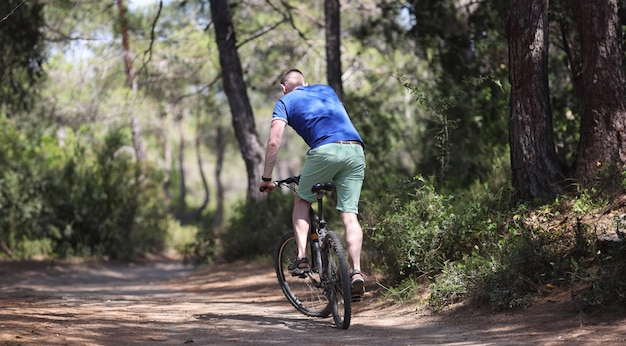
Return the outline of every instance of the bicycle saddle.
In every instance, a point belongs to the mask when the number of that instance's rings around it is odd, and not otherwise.
[[[334,186],[332,182],[325,182],[323,183],[318,183],[314,185],[311,189],[312,192],[317,194],[324,191],[329,192],[334,190]]]

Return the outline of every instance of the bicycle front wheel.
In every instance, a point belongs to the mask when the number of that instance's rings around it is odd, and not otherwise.
[[[351,285],[345,253],[341,241],[335,232],[328,231],[324,242],[323,257],[324,265],[323,265],[325,273],[324,278],[327,289],[327,294],[330,304],[330,308],[337,328],[342,329],[348,329],[351,321]]]
[[[294,233],[290,232],[283,235],[276,249],[274,259],[277,278],[283,292],[290,303],[299,311],[305,315],[315,317],[325,317],[329,316],[330,312],[329,302],[325,295],[321,280],[318,272],[314,267],[312,272],[301,276],[292,276],[288,269],[289,265],[296,259],[298,253]],[[313,256],[310,256],[310,260],[314,261]]]

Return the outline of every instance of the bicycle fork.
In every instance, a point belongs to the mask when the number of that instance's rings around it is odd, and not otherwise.
[[[326,232],[326,222],[323,216],[322,201],[324,193],[320,190],[317,191],[318,209],[318,214],[316,214],[312,207],[310,210],[310,231],[311,257],[313,261],[311,271],[314,272],[318,272],[320,279],[319,286],[327,286],[327,283],[324,283],[324,279],[327,273],[323,273],[324,268],[322,260],[322,253],[321,248],[325,245],[321,243],[326,240],[324,239]]]

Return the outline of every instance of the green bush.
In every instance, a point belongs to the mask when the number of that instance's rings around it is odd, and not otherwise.
[[[436,191],[433,182],[419,176],[410,181],[404,181],[395,186],[387,188],[388,195],[382,196],[369,205],[367,212],[378,216],[367,221],[365,229],[375,248],[382,255],[384,271],[389,273],[391,281],[399,281],[406,277],[425,274],[432,276],[441,272],[447,262],[459,260],[474,252],[489,253],[497,247],[498,240],[505,236],[506,231],[497,211],[491,205],[501,207],[500,195],[491,196],[492,200],[488,200],[485,193],[474,193],[470,195],[459,194],[455,196],[442,194]]]
[[[36,255],[32,252],[40,249],[42,255],[66,257],[71,256],[103,256],[122,259],[133,259],[147,252],[161,250],[165,240],[168,213],[164,204],[159,182],[149,170],[143,173],[132,156],[121,153],[119,149],[126,145],[128,138],[123,131],[110,131],[102,142],[93,144],[90,151],[73,138],[68,138],[64,146],[60,146],[55,137],[44,134],[26,134],[5,120],[0,120],[0,164],[3,168],[0,172],[0,240],[9,256],[18,257]]]
[[[126,141],[122,132],[117,131],[108,134],[101,146],[96,147],[93,158],[78,145],[60,169],[50,170],[46,180],[45,198],[48,211],[46,223],[50,231],[50,235],[56,242],[56,252],[61,256],[105,256],[128,260],[150,251],[159,251],[163,246],[167,229],[167,211],[161,200],[159,185],[149,175],[143,175],[139,165],[135,163],[134,158],[117,152]]]
[[[553,277],[544,273],[552,268],[545,268],[545,258],[539,258],[546,255],[541,249],[533,249],[531,244],[519,238],[515,243],[501,248],[499,252],[494,252],[492,256],[487,256],[476,252],[456,261],[447,262],[441,273],[435,276],[429,286],[430,294],[428,301],[430,307],[438,311],[451,304],[468,299],[473,305],[487,306],[494,310],[504,310],[528,306],[541,283],[550,281]],[[512,252],[506,256],[506,251]]]
[[[562,284],[567,282],[567,276],[579,258],[574,256],[577,243],[588,244],[589,233],[582,230],[564,249],[554,246],[557,239],[563,239],[564,235],[558,232],[528,229],[520,220],[525,211],[523,205],[517,212],[508,210],[506,193],[488,193],[486,189],[475,189],[469,194],[459,193],[454,197],[435,192],[434,183],[418,177],[412,181],[404,182],[391,190],[390,199],[381,196],[375,213],[379,213],[379,218],[365,228],[375,248],[382,256],[382,271],[389,274],[387,279],[393,284],[405,283],[408,278],[430,277],[428,304],[436,311],[459,300],[469,299],[478,304],[487,304],[495,309],[508,309],[528,305],[537,288],[549,283]]]
[[[471,269],[476,269],[483,266],[477,266],[473,268],[464,261],[450,262],[445,264],[441,274],[434,277],[432,282],[429,286],[429,291],[428,304],[433,310],[438,311],[449,305],[465,299],[470,295],[473,289],[474,281],[472,276],[475,272]]]
[[[42,183],[40,177],[42,168],[40,164],[45,161],[43,153],[37,147],[32,145],[27,135],[19,131],[10,123],[4,119],[0,118],[0,241],[8,256],[20,256],[19,243],[24,239],[37,239],[45,236],[45,228],[41,227],[39,221],[45,205],[41,197]],[[11,250],[18,250],[14,255]]]
[[[183,254],[185,263],[191,263],[195,265],[207,265],[212,263],[217,256],[217,241],[215,231],[216,233],[214,222],[213,215],[203,215],[194,225],[186,226],[186,228],[195,228],[196,230],[193,240],[182,244],[178,251]]]
[[[616,232],[619,238],[610,240],[605,240],[601,241],[598,247],[597,256],[594,262],[596,270],[589,276],[591,284],[589,288],[583,295],[583,300],[589,305],[593,307],[608,307],[626,309],[626,232],[619,228],[624,227],[624,220],[618,217],[616,220]]]
[[[291,218],[293,206],[294,194],[283,194],[279,191],[275,191],[257,203],[246,204],[242,202],[235,206],[234,212],[224,230],[219,236],[222,248],[222,257],[228,261],[240,259],[254,259],[260,256],[271,256],[278,241],[285,232],[292,230]]]
[[[418,276],[425,273],[431,275],[441,270],[448,259],[451,252],[456,252],[457,242],[453,225],[456,218],[450,202],[451,198],[437,194],[434,189],[433,184],[418,176],[415,180],[403,183],[402,186],[412,186],[414,190],[409,190],[394,192],[394,188],[390,189],[390,201],[383,196],[372,209],[374,213],[380,213],[377,222],[365,228],[368,235],[376,250],[380,253],[385,271],[390,275],[389,279],[396,282],[410,276]]]
[[[474,251],[460,260],[448,262],[441,273],[434,277],[430,285],[429,305],[436,310],[462,299],[468,299],[474,304],[488,307],[494,310],[505,310],[529,306],[537,294],[546,293],[557,287],[571,288],[595,277],[592,262],[596,253],[594,245],[595,233],[579,223],[572,229],[568,229],[565,224],[557,228],[550,228],[540,224],[536,227],[531,227],[522,219],[532,211],[526,211],[524,206],[520,206],[516,212],[494,211],[490,217],[495,227],[478,237],[484,239],[482,248],[475,244]],[[620,275],[615,275],[621,266],[601,265],[599,270],[607,274],[596,285],[595,298],[588,296],[592,300],[600,296],[607,296],[600,287],[606,283],[615,292],[613,284],[623,288]],[[558,205],[544,206],[532,212],[541,211],[544,215],[535,214],[533,218],[547,218],[551,214],[558,216],[562,206]],[[623,260],[611,263],[623,263]]]

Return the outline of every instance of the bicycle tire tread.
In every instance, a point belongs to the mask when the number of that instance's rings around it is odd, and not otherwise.
[[[331,260],[331,256],[330,251],[333,251],[337,261],[334,265],[336,266],[340,281],[340,291],[342,306],[338,306],[338,300],[330,301],[330,300],[334,298],[332,293],[329,296],[331,310],[336,325],[338,329],[348,329],[351,322],[351,310],[352,295],[347,260],[343,246],[337,234],[332,231],[328,231],[326,235],[324,255],[328,262]],[[331,287],[330,292],[336,292],[334,288]],[[330,264],[326,263],[327,267]],[[339,311],[340,308],[344,311]]]

